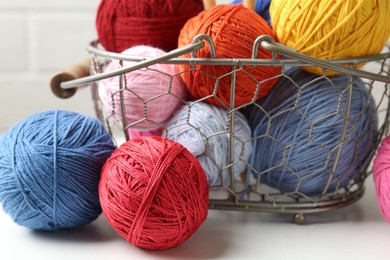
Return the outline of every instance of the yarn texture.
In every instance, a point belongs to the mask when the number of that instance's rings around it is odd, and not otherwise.
[[[229,126],[228,117],[232,116],[225,108],[219,107],[203,102],[193,102],[181,107],[167,123],[163,135],[167,138],[180,143],[188,149],[200,162],[205,172],[208,182],[212,186],[216,186],[229,183],[230,171],[230,157],[229,153],[230,147],[230,139],[233,134],[234,150],[234,157],[233,162],[234,176],[237,176],[246,169],[246,161],[248,161],[252,153],[251,130],[245,117],[238,111],[234,112],[234,127],[231,134],[229,130],[227,130]]]
[[[176,109],[187,98],[187,91],[179,75],[174,76],[178,72],[177,66],[172,64],[155,64],[146,68],[140,69],[126,73],[123,78],[121,90],[121,77],[117,76],[105,79],[99,82],[99,95],[103,105],[108,113],[112,115],[127,128],[140,131],[149,131],[161,128],[161,124],[168,120]],[[123,54],[131,56],[154,57],[164,54],[165,52],[159,49],[147,46],[135,46],[123,52]],[[121,67],[119,61],[113,59],[106,68],[105,71],[111,71]],[[129,66],[135,63],[131,61],[123,61],[123,67]],[[122,116],[122,104],[126,115]]]
[[[390,180],[389,176],[390,170],[390,137],[388,136],[384,138],[378,150],[376,157],[375,157],[372,170],[375,187],[377,201],[382,215],[385,220],[390,224]]]
[[[317,58],[325,59],[353,58],[362,56],[378,54],[384,47],[390,35],[390,23],[387,18],[390,12],[390,2],[387,0],[352,0],[348,1],[342,0],[272,0],[270,7],[270,14],[273,28],[278,38],[280,43],[295,49],[300,53]],[[304,69],[312,73],[323,74],[323,69],[318,67],[305,67]],[[329,76],[338,72],[332,71],[326,71]]]
[[[132,138],[130,139],[140,136],[161,136],[163,131],[163,129],[161,128],[158,129],[149,131],[140,131],[129,129],[128,134],[129,132],[129,138]]]
[[[127,49],[137,45],[146,45],[159,48],[165,51],[169,51],[177,48],[177,42],[180,30],[188,19],[196,15],[203,10],[203,4],[201,0],[128,0],[124,1],[118,0],[101,0],[97,11],[96,22],[96,28],[99,40],[106,50],[120,53]]]
[[[125,239],[137,247],[158,250],[166,249],[178,246],[191,236],[201,225],[207,217],[209,190],[204,172],[201,166],[194,156],[180,144],[161,137],[136,137],[120,146],[112,155],[103,168],[99,189],[101,203],[103,212],[111,226]]]
[[[258,36],[265,34],[277,39],[266,21],[252,10],[246,8],[240,4],[236,5],[217,5],[206,10],[200,13],[195,17],[191,18],[184,26],[180,33],[179,40],[179,48],[192,43],[194,37],[199,34],[206,34],[210,36],[214,43],[217,58],[252,58],[252,53],[253,45]],[[220,106],[224,105],[229,106],[231,99],[231,66],[215,66],[203,65],[181,64],[179,69],[183,72],[181,75],[186,86],[193,97],[197,99],[207,97],[205,100],[212,104]],[[249,102],[253,99],[258,99],[267,95],[279,78],[271,78],[280,73],[281,68],[277,66],[243,66],[243,70],[238,70],[236,74],[235,95],[235,101],[234,106],[237,107]],[[207,43],[206,46],[196,52],[196,57],[201,58],[210,58],[210,49]],[[263,48],[258,48],[258,59],[272,59],[272,54]],[[260,86],[257,96],[255,96],[256,89],[259,84]],[[190,54],[183,56],[189,58]]]
[[[270,23],[270,19],[269,8],[271,0],[254,0],[255,2],[254,11],[258,14],[265,20],[266,20],[269,25]],[[233,4],[241,4],[244,2],[241,0],[234,0],[230,3]]]
[[[89,223],[96,219],[101,213],[98,192],[98,184],[102,167],[115,148],[111,138],[98,119],[67,111],[55,110],[32,115],[17,124],[2,136],[0,140],[0,202],[5,212],[11,216],[15,223],[28,228],[39,230],[54,231],[62,229],[75,228]]]
[[[249,121],[252,128],[254,141],[254,150],[251,162],[255,170],[254,176],[270,186],[285,192],[299,192],[310,196],[333,192],[346,186],[359,172],[363,171],[369,162],[378,138],[377,119],[374,102],[363,82],[358,78],[353,78],[352,84],[348,85],[350,78],[346,75],[340,75],[329,78],[320,77],[296,68],[287,72],[267,98],[258,101],[257,105],[250,108]],[[342,133],[347,114],[349,92],[352,92],[350,109],[344,138]],[[342,146],[338,162],[336,160],[341,144]]]

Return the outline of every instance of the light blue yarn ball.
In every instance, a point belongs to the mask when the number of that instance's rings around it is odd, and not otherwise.
[[[219,107],[203,102],[191,102],[178,109],[166,125],[163,136],[181,144],[189,150],[199,161],[205,172],[207,180],[210,186],[228,185],[230,180],[230,168],[233,167],[235,178],[246,169],[248,161],[252,152],[251,134],[251,130],[245,117],[238,111],[234,112],[234,121],[233,135],[229,129],[228,116],[230,116],[227,109]],[[233,163],[230,165],[230,146],[231,136],[234,149],[234,154]]]
[[[255,2],[254,11],[258,14],[269,24],[271,24],[269,10],[271,0],[255,0]],[[233,4],[242,4],[243,1],[241,0],[234,0],[230,3]]]
[[[254,176],[264,183],[283,192],[298,192],[311,196],[329,193],[346,186],[360,172],[366,167],[369,162],[378,137],[377,114],[375,110],[375,102],[360,78],[353,78],[353,83],[348,87],[350,78],[346,75],[340,75],[327,78],[310,74],[297,68],[288,71],[285,77],[281,78],[267,97],[258,101],[256,105],[251,107],[248,119],[253,130],[254,150],[251,161],[255,171]],[[342,141],[343,147],[340,154],[338,164],[336,160],[342,137],[344,122],[347,122],[345,137]],[[349,119],[346,115],[349,91],[352,93]]]
[[[54,231],[62,229],[75,228],[91,222],[97,218],[101,212],[98,193],[98,186],[101,168],[115,148],[111,137],[97,119],[72,112],[56,110],[31,115],[14,126],[0,138],[0,202],[4,211],[19,225],[36,230]]]

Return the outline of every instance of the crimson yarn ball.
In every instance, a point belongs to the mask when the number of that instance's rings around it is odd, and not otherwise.
[[[177,48],[177,42],[180,30],[188,19],[196,15],[203,10],[203,2],[199,0],[101,0],[97,11],[96,22],[96,27],[99,40],[103,47],[108,51],[117,52],[121,52],[136,45],[147,45],[159,48],[165,51],[169,51]]]
[[[253,45],[256,39],[262,35],[268,35],[277,40],[269,24],[261,17],[253,11],[240,4],[235,5],[217,5],[201,12],[196,16],[187,21],[180,33],[178,46],[181,47],[191,44],[195,36],[199,34],[206,34],[210,36],[213,41],[216,54],[216,58],[252,58],[252,53]],[[186,86],[193,97],[197,99],[207,97],[205,101],[218,106],[230,106],[231,92],[232,66],[229,65],[215,66],[206,65],[180,64],[179,69],[183,72],[181,75]],[[235,107],[237,107],[250,102],[254,99],[258,99],[267,95],[278,80],[278,76],[281,72],[281,66],[243,66],[243,69],[236,72],[235,96]],[[210,46],[206,43],[205,47],[196,52],[196,58],[211,58]],[[257,59],[272,59],[272,53],[259,46]],[[182,57],[189,58],[191,54],[187,54]],[[259,90],[255,96],[256,90],[259,85]],[[218,84],[217,90],[214,88]]]
[[[154,136],[152,137],[137,137],[126,142],[116,149],[103,168],[99,185],[99,194],[103,212],[106,218],[115,231],[134,246],[147,249],[160,250],[178,246],[193,234],[206,219],[208,211],[209,189],[204,171],[198,161],[185,147],[178,143],[162,137]]]

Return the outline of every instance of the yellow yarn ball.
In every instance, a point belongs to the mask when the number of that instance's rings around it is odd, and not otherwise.
[[[378,54],[384,47],[390,35],[390,0],[354,0],[271,0],[270,13],[272,26],[278,38],[279,42],[298,51],[300,53],[313,57],[323,59],[354,58],[358,57]],[[317,67],[305,67],[304,69],[309,72],[319,74],[324,74],[324,69]],[[336,72],[327,70],[327,75],[336,74]],[[359,64],[359,68],[365,64]]]

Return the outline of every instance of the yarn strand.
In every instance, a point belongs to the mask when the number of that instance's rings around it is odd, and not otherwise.
[[[120,0],[101,0],[97,11],[96,20],[96,27],[99,40],[106,50],[120,53],[129,48],[139,45],[146,45],[159,48],[165,51],[170,51],[177,48],[177,40],[182,27],[188,19],[196,15],[203,10],[203,6],[202,1],[198,0],[128,0],[124,1]]]
[[[280,43],[294,49],[299,53],[320,59],[334,59],[355,58],[364,56],[375,55],[381,52],[385,46],[390,35],[390,24],[387,17],[390,12],[390,2],[386,0],[314,0],[310,1],[292,0],[272,0],[270,7],[270,15],[273,29]],[[324,69],[316,66],[305,66],[304,69],[312,73],[320,75],[324,75]],[[325,74],[330,75],[339,74],[339,72],[327,70]],[[363,67],[364,63],[356,64],[357,68]]]
[[[52,201],[53,209],[53,214],[52,218],[54,221],[54,229],[56,230],[58,229],[57,224],[58,220],[57,219],[57,195],[58,171],[57,158],[58,154],[57,153],[58,149],[57,147],[58,139],[57,141],[58,121],[58,110],[53,113],[53,163],[53,203]]]
[[[201,34],[206,34],[210,36],[213,41],[217,58],[251,58],[252,54],[253,45],[258,36],[266,34],[276,39],[275,35],[267,22],[252,10],[246,8],[241,4],[235,5],[217,5],[200,13],[196,16],[188,20],[181,30],[179,38],[179,48],[191,43],[196,35]],[[194,99],[198,99],[208,97],[205,101],[218,106],[230,106],[231,96],[231,66],[216,66],[202,65],[180,64],[179,68],[182,73],[180,74],[187,88]],[[280,73],[281,68],[276,66],[245,66],[241,69],[236,71],[235,98],[235,108],[259,98],[266,96],[279,79],[275,76]],[[258,59],[272,59],[272,53],[262,48],[258,48]],[[210,49],[207,47],[197,51],[196,55],[200,58],[210,58]],[[257,88],[260,81],[262,86],[258,92]],[[187,54],[182,57],[189,58],[191,54]]]
[[[32,115],[15,125],[0,138],[0,201],[5,212],[11,216],[15,223],[33,229],[51,231],[74,228],[90,223],[98,217],[101,212],[98,193],[98,183],[101,169],[106,160],[115,148],[112,138],[98,119],[66,111],[55,110]]]
[[[153,168],[151,175],[151,180],[146,187],[145,192],[140,205],[135,216],[134,220],[130,229],[129,234],[136,234],[130,242],[134,244],[138,244],[142,231],[144,227],[144,223],[151,204],[162,179],[166,173],[166,168],[171,166],[172,162],[176,157],[183,149],[183,147],[179,145],[174,145],[165,150],[164,154],[159,158],[156,164]],[[130,240],[130,237],[127,238]]]
[[[206,178],[202,167],[193,155],[181,145],[162,137],[155,136],[153,137],[136,137],[122,144],[113,154],[103,168],[99,188],[99,194],[103,212],[111,226],[125,239],[137,247],[158,250],[176,247],[193,234],[204,221],[207,215],[208,203],[208,187]]]

